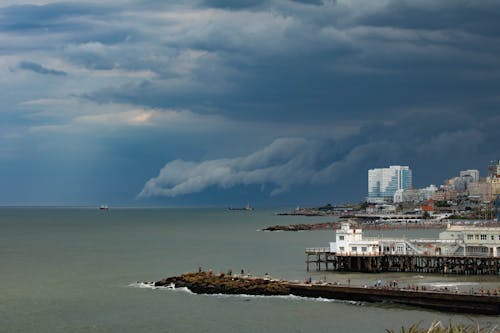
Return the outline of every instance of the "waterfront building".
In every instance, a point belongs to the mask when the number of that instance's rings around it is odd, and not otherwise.
[[[458,193],[457,191],[453,189],[441,188],[433,193],[431,199],[435,201],[452,201],[457,199]]]
[[[396,206],[388,204],[378,204],[374,205],[371,205],[366,208],[366,213],[371,214],[391,214],[396,212],[397,208]]]
[[[464,193],[466,191],[467,187],[467,183],[470,182],[470,178],[468,177],[455,177],[448,180],[449,187],[460,193]]]
[[[494,227],[454,226],[448,225],[446,230],[440,233],[438,239],[419,239],[397,238],[367,238],[363,237],[362,229],[351,228],[349,223],[342,223],[341,227],[336,233],[335,242],[330,242],[329,251],[332,253],[340,253],[353,256],[400,255],[454,256],[495,257],[500,257],[500,228]]]
[[[400,203],[405,202],[404,197],[403,195],[405,191],[401,189],[400,189],[396,191],[393,197],[393,202],[396,203]]]
[[[468,170],[460,171],[460,178],[462,178],[468,182],[478,182],[480,178],[479,177],[479,170],[474,169],[470,169]]]
[[[419,190],[420,198],[419,196],[420,201],[424,201],[428,200],[432,198],[432,194],[438,190],[438,188],[434,185],[432,184],[428,186]]]
[[[500,175],[498,175],[498,176],[491,179],[491,197],[493,198],[500,194]]]
[[[481,182],[473,183],[469,184],[468,189],[469,200],[470,199],[475,199],[478,201],[486,201],[490,199],[491,185],[490,183],[483,181],[479,181]]]
[[[391,166],[388,168],[377,168],[368,170],[368,194],[367,201],[373,203],[392,202],[397,190],[404,190],[412,188],[412,170],[407,166],[398,166]]]
[[[429,186],[421,189],[409,189],[403,190],[401,189],[396,191],[393,198],[393,202],[396,203],[410,202],[415,203],[423,202],[432,198],[432,194],[439,189],[434,185]]]
[[[489,177],[493,177],[500,176],[500,160],[492,160],[494,161],[490,161],[489,166],[488,164]]]

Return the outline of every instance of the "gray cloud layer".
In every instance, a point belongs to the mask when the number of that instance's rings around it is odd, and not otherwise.
[[[144,187],[143,196],[167,195],[171,197],[218,188],[228,189],[248,185],[271,185],[273,195],[308,186],[311,193],[318,184],[339,184],[350,174],[363,175],[368,167],[397,163],[414,165],[416,175],[439,178],[462,167],[480,168],[487,160],[497,158],[498,126],[500,71],[500,3],[494,0],[474,1],[270,0],[248,1],[211,0],[179,1],[137,1],[63,2],[46,0],[44,5],[0,5],[0,91],[4,91],[0,116],[0,172],[17,174],[6,188],[18,189],[15,179],[23,179],[26,188],[53,188],[54,197],[65,191],[42,183],[57,180],[69,163],[75,175],[89,174],[94,183],[75,178],[75,189],[82,183],[88,187],[116,189],[115,195],[124,195],[121,186],[131,184],[126,195],[132,199],[147,180],[165,164],[165,169]],[[104,186],[97,167],[105,159],[109,170],[121,170],[123,178]],[[39,177],[29,172],[18,174],[28,166],[41,171]],[[76,150],[83,162],[70,164]],[[435,161],[443,171],[437,174],[436,167],[422,161]],[[365,191],[361,181],[356,188],[358,197]]]
[[[63,71],[52,69],[45,67],[37,63],[28,61],[23,61],[19,63],[19,67],[20,69],[29,70],[39,74],[44,74],[62,76],[66,75],[67,74]]]

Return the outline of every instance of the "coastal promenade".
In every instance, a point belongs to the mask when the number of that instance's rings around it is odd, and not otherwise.
[[[470,313],[490,315],[500,315],[500,296],[489,293],[475,294],[468,294],[455,292],[398,288],[355,286],[342,286],[330,283],[308,283],[247,276],[234,276],[223,274],[215,274],[208,272],[199,272],[197,273],[186,273],[182,275],[166,278],[158,281],[153,285],[175,288],[185,287],[197,294],[231,294],[254,295],[292,295],[306,297],[331,299],[366,302],[387,302],[451,312]]]

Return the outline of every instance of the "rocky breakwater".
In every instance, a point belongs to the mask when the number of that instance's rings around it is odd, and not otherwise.
[[[254,295],[293,295],[307,297],[369,302],[388,302],[433,309],[450,312],[474,313],[478,314],[495,315],[500,315],[500,295],[473,295],[448,292],[413,290],[394,288],[378,288],[347,286],[340,286],[328,283],[317,284],[293,282],[260,278],[214,274],[207,272],[198,273],[186,273],[180,276],[171,277],[155,282],[154,286],[174,286],[178,288],[185,287],[197,294],[231,294]]]
[[[159,281],[155,282],[155,286],[174,286],[178,288],[186,287],[191,291],[198,294],[235,294],[258,295],[289,295],[291,292],[288,286],[278,281],[273,281],[268,279],[243,277],[220,274],[214,274],[207,272],[201,272],[197,273],[187,273],[177,276],[166,278]]]

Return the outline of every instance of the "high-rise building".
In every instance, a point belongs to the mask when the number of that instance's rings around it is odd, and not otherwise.
[[[368,170],[368,193],[367,202],[377,202],[392,201],[397,190],[404,190],[412,188],[412,170],[407,166],[391,166],[388,168],[377,168]]]

